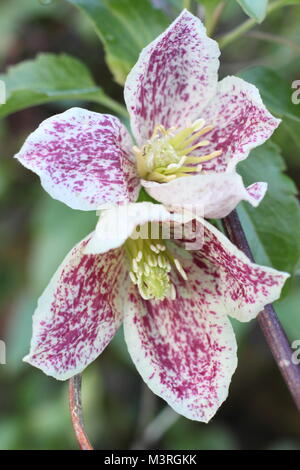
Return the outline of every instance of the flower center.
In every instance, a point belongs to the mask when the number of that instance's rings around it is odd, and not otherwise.
[[[186,176],[201,172],[202,168],[202,163],[210,160],[220,155],[222,151],[218,150],[200,157],[192,155],[193,151],[210,144],[209,140],[201,140],[201,137],[213,129],[213,125],[205,125],[204,119],[198,119],[191,126],[179,131],[173,127],[167,130],[162,124],[155,127],[153,134],[143,147],[139,148],[134,145],[133,150],[136,156],[138,171],[141,178],[162,183],[170,181],[179,177]]]
[[[128,238],[125,243],[125,248],[130,264],[130,276],[131,280],[138,288],[142,298],[146,300],[153,299],[162,300],[166,298],[176,299],[176,289],[170,278],[169,274],[174,266],[184,279],[187,280],[187,276],[178,259],[173,256],[168,250],[163,239],[140,238],[136,239]]]

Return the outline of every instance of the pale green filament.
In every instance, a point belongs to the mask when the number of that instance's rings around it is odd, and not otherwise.
[[[166,298],[175,299],[176,295],[176,290],[170,278],[169,274],[174,267],[186,281],[186,274],[180,263],[167,249],[163,240],[145,239],[140,238],[136,239],[129,238],[125,243],[125,248],[130,264],[130,277],[132,282],[137,286],[142,297],[146,300],[153,299],[162,300]]]
[[[190,126],[179,131],[175,128],[171,128],[167,130],[161,125],[156,126],[153,135],[142,148],[133,147],[137,160],[138,171],[141,178],[161,183],[170,181],[179,177],[190,175],[201,172],[203,163],[219,156],[223,152],[218,150],[200,157],[190,154],[195,150],[210,144],[208,140],[199,140],[200,137],[213,129],[213,126],[209,125],[205,126],[205,120],[199,119]]]

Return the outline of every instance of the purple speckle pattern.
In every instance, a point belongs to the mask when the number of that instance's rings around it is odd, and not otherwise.
[[[127,261],[123,248],[112,249],[103,254],[87,255],[85,249],[92,235],[77,245],[66,258],[39,300],[33,321],[33,334],[30,353],[24,360],[58,379],[64,380],[81,371],[100,354],[113,337],[120,324],[124,318],[125,337],[129,351],[138,370],[145,381],[153,391],[164,399],[179,413],[189,418],[207,422],[226,398],[232,375],[236,367],[236,340],[227,315],[233,316],[242,321],[247,321],[257,315],[264,305],[277,299],[288,275],[253,263],[213,226],[199,218],[195,227],[204,242],[200,250],[187,252],[181,245],[189,240],[169,241],[169,248],[180,261],[188,278],[186,282],[175,269],[170,274],[177,293],[176,300],[146,301],[142,299],[136,287],[129,279]],[[189,229],[185,236],[194,236]]]
[[[152,391],[164,399],[178,413],[190,419],[208,422],[221,404],[227,397],[229,385],[237,363],[236,342],[232,327],[226,315],[216,307],[212,292],[211,274],[202,272],[200,278],[198,267],[191,262],[182,263],[188,273],[189,281],[177,280],[177,299],[158,302],[144,301],[136,294],[131,293],[131,302],[135,304],[135,308],[130,309],[124,320],[124,332],[129,352],[140,374]]]
[[[157,185],[142,182],[151,196],[164,204],[172,204],[175,197],[177,204],[197,204],[204,207],[205,217],[224,217],[242,200],[246,200],[256,207],[264,196],[266,186],[262,185],[248,191],[234,172],[238,162],[248,157],[250,150],[266,142],[281,122],[270,114],[262,102],[258,89],[254,86],[237,77],[228,76],[218,83],[217,78],[219,63],[219,49],[216,42],[208,38],[201,21],[185,10],[170,26],[167,30],[141,52],[137,63],[129,74],[125,86],[125,99],[131,118],[131,127],[138,144],[142,146],[151,135],[155,126],[161,124],[168,128],[173,127],[182,128],[199,118],[203,118],[208,125],[214,125],[214,129],[205,136],[212,144],[194,151],[194,155],[202,156],[216,150],[223,151],[220,156],[202,164],[200,178],[189,182],[191,188],[182,190],[182,184],[174,181]],[[214,191],[213,202],[214,208],[211,208],[211,192],[207,186],[208,179],[201,176],[216,175],[211,182]],[[218,180],[219,173],[225,173],[235,182],[234,187],[224,184],[226,177]],[[214,210],[219,201],[220,210]]]
[[[114,335],[122,320],[122,297],[127,294],[128,285],[126,281],[128,277],[127,271],[124,267],[124,257],[123,250],[113,250],[102,255],[84,255],[83,250],[90,237],[77,245],[69,254],[55,274],[39,300],[33,319],[33,333],[30,352],[24,360],[59,380],[64,380],[80,372],[102,352]]]
[[[203,163],[203,170],[207,172],[222,172],[230,170],[234,168],[238,162],[246,158],[249,154],[250,150],[260,145],[270,138],[274,131],[278,126],[280,121],[272,116],[265,107],[261,99],[259,92],[256,87],[237,77],[229,76],[218,83],[217,93],[203,111],[202,116],[205,120],[215,126],[213,130],[205,136],[211,141],[211,145],[205,148],[205,150],[198,151],[198,155],[205,154],[215,150],[222,150],[222,154],[218,157],[208,162]]]
[[[204,228],[204,242],[201,250],[194,255],[194,259],[207,262],[212,266],[216,266],[218,271],[218,290],[222,304],[225,306],[227,314],[238,319],[240,321],[248,321],[254,318],[263,308],[267,304],[276,301],[280,296],[281,290],[289,274],[267,267],[258,265],[250,262],[246,255],[238,249],[221,233],[217,229],[207,222],[203,220]]]
[[[179,413],[191,419],[208,422],[228,395],[229,385],[237,363],[235,337],[227,315],[246,321],[254,318],[265,305],[277,299],[288,275],[250,262],[225,236],[201,218],[200,224],[204,231],[204,244],[198,252],[184,252],[176,243],[171,243],[188,277],[187,282],[176,272],[171,273],[177,296],[175,300],[144,301],[129,279],[126,258],[122,247],[110,249],[102,254],[85,254],[92,235],[79,243],[68,255],[39,300],[33,319],[33,333],[30,352],[24,360],[62,381],[80,372],[103,351],[124,319],[125,337],[132,358],[140,374],[152,390],[164,399]],[[235,172],[236,163],[248,156],[250,150],[267,140],[279,123],[265,108],[255,87],[235,77],[228,77],[217,84],[219,48],[216,42],[207,37],[202,22],[185,10],[170,27],[142,52],[125,85],[125,98],[131,118],[132,129],[138,144],[142,146],[151,135],[156,125],[183,127],[200,117],[216,127],[207,136],[212,142],[205,152],[223,150],[222,155],[203,165],[204,174],[174,182],[149,187],[169,187],[186,199],[187,185],[191,183],[188,202],[205,206],[205,197],[211,209],[210,217],[223,217],[243,198],[257,205],[265,193],[265,183],[257,183],[246,189]],[[132,139],[123,124],[115,117],[73,108],[44,122],[28,138],[17,157],[22,164],[39,175],[43,186],[51,196],[75,209],[94,210],[113,203],[136,202],[140,184],[132,151]],[[166,206],[173,202],[171,191],[166,191]],[[223,175],[222,184],[214,178]],[[195,184],[203,176],[206,180]],[[234,192],[229,183],[234,181]]]
[[[204,27],[200,20],[185,10],[170,26],[167,30],[145,48],[141,53],[137,63],[128,76],[125,86],[125,99],[131,118],[131,125],[138,144],[144,144],[146,139],[150,137],[156,125],[162,124],[167,128],[174,126],[184,127],[186,123],[198,117],[202,109],[215,92],[217,83],[217,75],[219,64],[218,58],[220,53],[216,42],[207,37]]]
[[[256,207],[264,197],[266,193],[268,187],[267,183],[261,182],[257,182],[247,187],[247,190],[248,194],[252,201],[252,205]]]
[[[264,197],[267,189],[267,184],[262,182],[255,183],[246,189],[242,179],[236,172],[236,166],[238,162],[248,157],[250,150],[265,142],[272,134],[281,121],[273,117],[264,106],[258,91],[254,86],[236,77],[227,77],[218,84],[217,93],[203,110],[201,116],[209,123],[215,125],[214,129],[205,136],[211,143],[210,145],[193,151],[194,155],[202,156],[216,150],[222,150],[222,155],[202,164],[201,173],[181,178],[162,184],[150,181],[142,181],[142,184],[153,198],[166,205],[180,205],[191,204],[198,205],[203,208],[204,218],[222,218],[226,216],[244,199],[256,207]]]
[[[56,115],[44,121],[27,139],[21,150],[16,156],[23,165],[39,175],[44,188],[52,197],[61,201],[75,209],[86,210],[95,210],[106,204],[121,202],[136,201],[139,189],[139,182],[136,171],[135,161],[131,153],[132,143],[130,135],[124,126],[117,118],[110,115],[104,115],[78,108],[72,108],[61,114]]]
[[[133,287],[130,296],[131,305],[124,318],[125,330],[125,337],[131,357],[144,380],[154,392],[163,398],[179,413],[191,419],[208,422],[226,397],[233,372],[236,366],[236,342],[227,314],[244,322],[254,318],[265,305],[277,299],[288,275],[266,267],[255,265],[224,236],[215,228],[203,220],[204,230],[203,246],[199,251],[186,253],[173,246],[188,277],[188,282],[173,273],[173,279],[177,293],[177,300],[151,301],[143,301]]]

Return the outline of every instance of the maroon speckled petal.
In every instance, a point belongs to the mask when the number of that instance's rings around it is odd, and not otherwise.
[[[81,242],[69,253],[40,298],[33,319],[33,333],[30,352],[23,360],[43,370],[43,372],[60,380],[65,380],[80,372],[100,354],[113,337],[122,320],[123,298],[127,296],[128,284],[127,271],[123,263],[124,254],[122,249],[114,250],[102,255],[84,255],[83,251],[90,237]]]
[[[125,86],[125,99],[131,118],[132,129],[139,145],[143,144],[152,133],[155,125],[162,124],[167,128],[173,126],[184,127],[185,123],[199,117],[201,110],[213,95],[216,89],[219,63],[218,59],[220,52],[216,42],[207,37],[204,27],[200,20],[185,10],[170,26],[167,30],[145,48],[141,53],[137,63],[128,76]]]
[[[272,116],[265,107],[261,99],[258,89],[254,86],[237,77],[229,76],[219,82],[217,92],[213,98],[203,111],[201,117],[205,119],[208,123],[212,124],[216,127],[209,133],[205,137],[213,143],[200,152],[198,152],[199,155],[216,150],[222,150],[223,153],[218,157],[208,162],[203,163],[203,169],[208,172],[216,172],[231,171],[236,165],[240,161],[246,158],[251,150],[268,140],[281,121]]]
[[[139,372],[152,391],[167,401],[169,405],[179,413],[191,419],[208,422],[226,398],[232,375],[236,367],[236,344],[234,334],[227,315],[235,317],[242,321],[247,321],[256,316],[265,305],[277,299],[288,274],[254,264],[219,231],[203,219],[198,218],[198,230],[203,236],[203,245],[198,251],[184,251],[181,247],[171,243],[169,247],[180,261],[187,277],[187,281],[173,271],[172,278],[177,294],[175,300],[149,301],[142,300],[134,287],[131,289],[130,300],[124,319],[125,337],[131,356]]]
[[[132,292],[131,299],[132,307],[124,319],[125,337],[130,354],[139,372],[152,391],[164,399],[178,413],[190,419],[206,422],[210,420],[227,396],[229,385],[237,363],[235,336],[230,323],[222,308],[217,310],[214,295],[210,294],[213,279],[209,272],[200,272],[197,266],[190,260],[186,260],[183,265],[189,276],[189,282],[178,280],[176,285],[177,299],[158,302],[144,301]]]
[[[268,188],[268,184],[264,182],[257,182],[246,188],[249,198],[249,202],[255,207],[257,207],[260,203],[264,197],[266,193]]]
[[[39,175],[43,187],[52,197],[61,201],[75,209],[86,210],[94,210],[111,203],[135,201],[139,190],[139,181],[137,177],[134,158],[131,154],[132,142],[129,133],[120,121],[115,117],[92,112],[79,108],[72,108],[61,114],[56,115],[44,121],[27,139],[22,148],[16,157],[23,165]]]
[[[255,264],[250,261],[248,257],[229,241],[227,237],[206,221],[202,220],[202,224],[204,227],[203,244],[200,250],[193,253],[195,264],[197,262],[200,269],[205,266],[210,270],[215,272],[215,290],[219,292],[220,296],[219,300],[221,305],[223,305],[227,314],[243,322],[248,321],[255,317],[266,305],[273,302],[279,298],[284,284],[289,275],[288,273],[279,271],[272,268]]]

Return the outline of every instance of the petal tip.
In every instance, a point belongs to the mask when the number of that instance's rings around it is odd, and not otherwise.
[[[246,200],[254,207],[258,207],[258,206],[261,202],[265,196],[268,189],[268,183],[264,182],[257,182],[253,184],[246,188],[246,195],[245,200]]]

